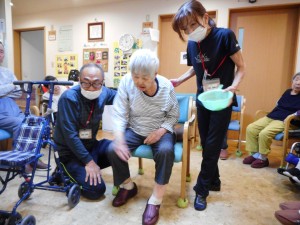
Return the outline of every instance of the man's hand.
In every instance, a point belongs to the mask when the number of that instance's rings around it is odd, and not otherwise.
[[[94,185],[95,186],[99,183],[100,185],[101,181],[101,171],[99,166],[92,160],[87,164],[86,164],[85,168],[86,172],[85,182],[87,182],[90,177],[90,185]]]
[[[144,140],[144,144],[150,145],[154,143],[155,143],[160,140],[160,138],[168,131],[164,128],[159,128],[158,130],[154,131],[148,135],[148,137]]]
[[[131,154],[129,150],[128,149],[127,145],[123,142],[119,142],[115,140],[114,143],[114,148],[115,152],[119,157],[121,159],[126,162],[128,161],[131,156]]]

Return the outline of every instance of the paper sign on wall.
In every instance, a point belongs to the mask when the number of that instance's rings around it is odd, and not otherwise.
[[[180,64],[188,65],[187,64],[187,52],[180,52]]]
[[[153,28],[153,22],[143,22],[142,27],[142,33],[145,34],[149,34],[150,33],[149,29],[152,28]]]
[[[56,39],[56,31],[54,30],[50,31],[48,31],[48,40],[51,41],[55,41]]]
[[[149,29],[151,40],[152,41],[159,42],[159,30],[150,28]]]

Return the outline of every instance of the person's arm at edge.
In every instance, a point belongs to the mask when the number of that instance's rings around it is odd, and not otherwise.
[[[193,67],[191,67],[191,68],[179,77],[175,79],[170,79],[171,82],[174,87],[176,87],[180,85],[181,84],[195,75],[195,72]]]
[[[234,54],[230,56],[233,61],[234,62],[236,66],[236,70],[234,79],[232,85],[223,90],[227,91],[230,91],[235,92],[238,88],[240,83],[245,75],[245,65],[241,51],[240,49],[239,51]]]
[[[114,126],[114,147],[115,151],[120,158],[124,161],[127,161],[130,157],[131,155],[128,149],[126,142],[124,133],[127,125],[129,113],[129,100],[127,96],[126,90],[127,86],[131,86],[125,82],[128,80],[126,75],[122,79],[119,85],[117,94],[115,98],[114,99],[113,108],[113,112],[114,120],[113,118]]]
[[[1,81],[6,83],[5,84],[1,84],[0,93],[0,97],[5,97],[5,96],[13,98],[17,98],[21,97],[22,93],[20,90],[20,86],[18,85],[14,85],[13,82],[18,80],[17,79],[16,76],[9,70],[7,69],[4,71],[5,75],[4,80]]]

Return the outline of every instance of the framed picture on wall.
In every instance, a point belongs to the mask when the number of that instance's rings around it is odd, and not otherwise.
[[[104,41],[104,22],[96,22],[94,23],[88,23],[88,41]]]

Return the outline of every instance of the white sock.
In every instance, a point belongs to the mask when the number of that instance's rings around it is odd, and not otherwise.
[[[259,154],[258,159],[265,160],[267,159],[267,157],[259,153],[257,154]]]
[[[256,153],[251,156],[254,157],[255,159],[259,159],[258,158],[260,154],[261,153],[256,152]]]
[[[134,188],[134,183],[131,181],[125,184],[124,183],[120,185],[120,187],[126,189],[126,190],[130,190]]]
[[[159,199],[157,198],[152,194],[149,200],[148,199],[148,204],[156,205],[160,205],[162,203],[162,199]]]

